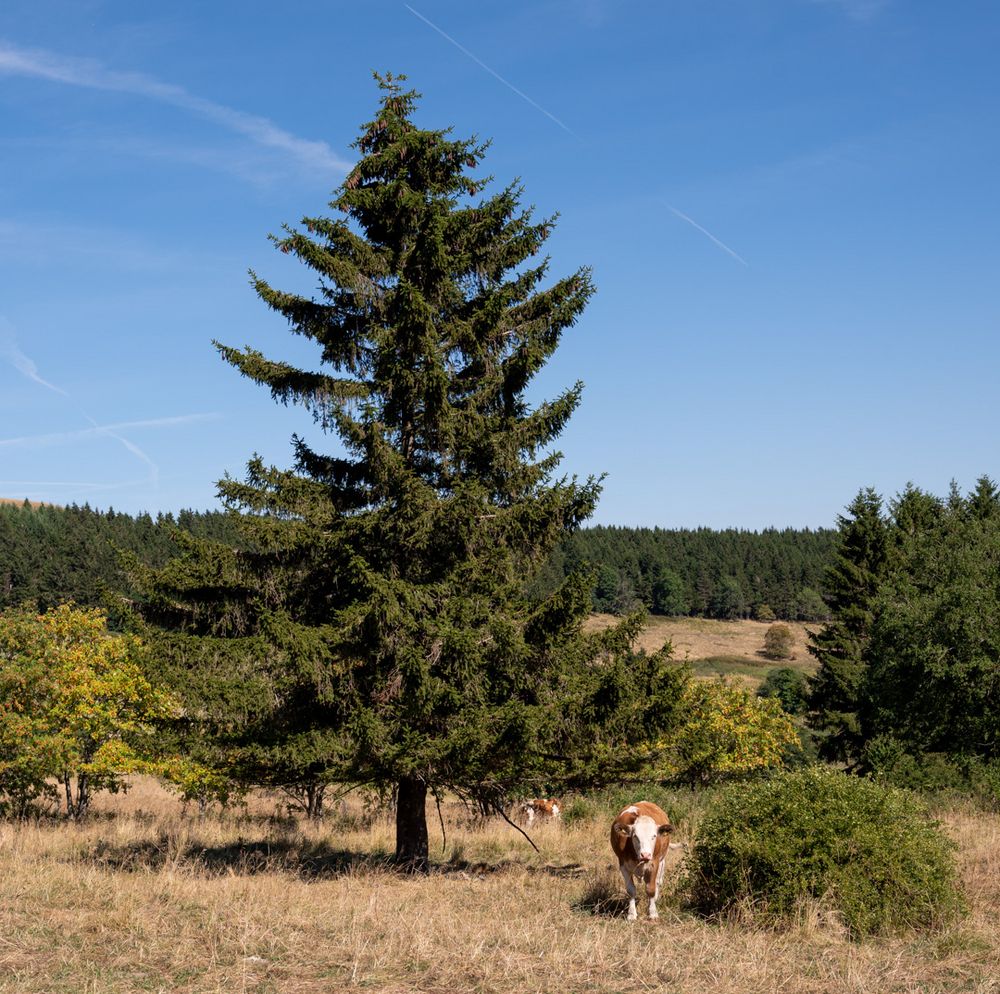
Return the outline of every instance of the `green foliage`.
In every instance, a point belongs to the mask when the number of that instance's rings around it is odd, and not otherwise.
[[[63,605],[42,615],[22,610],[0,614],[0,693],[5,704],[0,711],[0,787],[9,813],[22,817],[38,799],[55,800],[51,779],[57,779],[64,789],[68,815],[84,818],[94,792],[121,790],[125,774],[151,770],[144,748],[153,732],[153,723],[174,713],[173,701],[150,685],[138,662],[142,647],[135,637],[109,635],[104,614],[98,609],[83,610]]]
[[[623,808],[640,800],[651,801],[667,812],[679,835],[690,836],[703,813],[716,788],[667,785],[658,782],[643,779],[626,785],[620,784],[590,791],[584,795],[574,795],[565,799],[562,817],[564,823],[571,824],[575,822],[598,819],[606,821],[609,828],[613,819]]]
[[[943,511],[930,528],[914,531],[899,539],[898,566],[886,577],[877,600],[877,617],[872,630],[865,684],[866,702],[861,721],[868,735],[890,735],[905,743],[910,752],[966,753],[989,758],[1000,756],[1000,526],[995,519],[970,515],[962,508]]]
[[[798,741],[794,725],[777,700],[755,697],[743,688],[722,682],[693,681],[686,688],[682,704],[685,721],[658,743],[663,752],[652,770],[659,779],[693,783],[704,783],[724,777],[740,775],[780,766],[788,750],[796,746]]]
[[[749,602],[746,589],[741,581],[733,576],[723,576],[717,584],[709,606],[709,613],[712,617],[724,620],[731,620],[748,617],[749,611]]]
[[[664,566],[659,571],[652,587],[652,602],[649,607],[652,612],[660,615],[675,616],[685,615],[688,611],[688,596],[684,582],[675,571]]]
[[[808,701],[808,678],[801,671],[786,667],[770,669],[756,694],[760,697],[776,698],[787,713],[797,716],[804,714]]]
[[[951,920],[961,909],[951,843],[915,796],[877,783],[817,767],[808,770],[778,774],[765,780],[728,786],[702,822],[687,881],[692,904],[701,913],[711,915],[745,914],[767,924],[790,923],[806,901],[818,901],[837,912],[854,938],[906,930],[937,927]]]
[[[109,591],[135,595],[121,567],[120,552],[126,551],[151,564],[162,565],[178,552],[176,537],[178,531],[233,542],[237,537],[230,516],[224,513],[181,511],[178,515],[132,516],[111,510],[100,512],[86,505],[65,507],[0,504],[0,610],[30,603],[42,611],[69,602],[88,607],[103,606]]]
[[[614,578],[595,602],[595,610],[612,611],[616,599],[623,615],[641,605],[653,613],[673,616],[709,613],[722,602],[717,590],[724,576],[735,577],[752,603],[758,604],[773,598],[783,619],[824,620],[829,613],[816,591],[831,555],[835,532],[786,529],[761,532],[585,527],[567,536],[527,580],[526,589],[535,601],[549,595],[585,561],[607,569]],[[137,595],[121,565],[121,550],[147,564],[161,566],[180,551],[177,532],[237,546],[245,542],[232,515],[224,512],[183,512],[153,516],[94,510],[87,505],[64,507],[0,504],[0,608],[31,602],[43,609],[70,601],[87,606],[105,606],[109,592]],[[778,614],[772,612],[756,620],[774,621]]]
[[[796,616],[805,621],[827,621],[830,617],[830,610],[820,593],[811,587],[805,587],[799,592]]]
[[[825,619],[829,612],[817,591],[822,588],[824,573],[831,561],[838,536],[835,530],[768,529],[761,532],[734,530],[635,528],[600,526],[579,529],[563,538],[533,580],[530,590],[539,597],[552,592],[565,577],[585,563],[609,571],[605,592],[598,598],[599,610],[608,610],[617,589],[610,573],[627,579],[640,602],[653,613],[669,615],[702,615],[731,618],[746,617],[751,605],[768,605],[775,616],[760,619]]]
[[[810,636],[808,650],[819,661],[819,668],[812,682],[810,694],[810,726],[820,735],[820,755],[827,759],[843,762],[856,762],[864,740],[859,717],[860,701],[867,663],[865,659],[874,618],[874,603],[881,580],[889,568],[891,550],[889,525],[883,513],[882,500],[872,489],[860,491],[839,520],[840,534],[839,549],[826,577],[827,598],[834,620]]]
[[[1000,757],[1000,503],[993,483],[984,477],[966,499],[954,487],[945,501],[910,486],[890,504],[888,516],[881,513],[881,502],[870,491],[860,494],[844,527],[844,549],[833,577],[834,622],[816,636],[810,649],[821,660],[810,698],[810,721],[820,734],[823,754],[869,769],[897,769],[896,776],[915,783],[937,765],[936,754],[960,765],[975,759],[988,763]],[[900,750],[910,759],[892,758]]]
[[[551,282],[542,249],[555,221],[532,219],[516,182],[485,197],[489,178],[478,172],[488,146],[414,123],[417,95],[385,75],[380,105],[357,139],[358,162],[334,194],[330,216],[311,216],[273,239],[277,248],[305,265],[315,298],[280,290],[253,274],[258,297],[316,349],[313,369],[299,368],[247,348],[218,345],[222,358],[282,403],[299,405],[340,443],[327,455],[296,436],[292,469],[278,469],[253,458],[244,480],[223,479],[219,494],[240,517],[240,544],[189,541],[183,558],[145,576],[141,619],[167,633],[156,643],[172,685],[185,695],[185,735],[217,757],[230,757],[245,781],[290,787],[336,780],[396,790],[397,858],[420,868],[427,863],[426,795],[448,789],[487,808],[513,793],[599,781],[642,766],[644,744],[678,722],[684,677],[664,656],[630,656],[642,620],[634,615],[606,633],[584,634],[593,585],[588,569],[573,570],[539,602],[524,593],[554,547],[594,510],[600,482],[558,478],[552,446],[580,400],[580,383],[532,409],[525,392],[594,293],[587,268]],[[616,582],[614,610],[630,607],[629,589]]]
[[[224,808],[243,801],[248,789],[231,773],[216,767],[209,766],[185,755],[179,755],[163,760],[151,767],[168,787],[180,797],[185,806],[194,801],[202,814],[213,804],[218,804]]]
[[[929,795],[960,796],[971,799],[986,810],[994,811],[1000,810],[1000,759],[985,760],[965,754],[958,755],[924,751],[910,751],[904,743],[890,735],[880,735],[867,742],[862,757],[863,762],[872,777],[897,787],[919,791]]]
[[[776,623],[769,626],[765,634],[762,652],[765,657],[776,660],[789,659],[793,657],[792,649],[794,644],[794,636],[788,625],[780,623]]]
[[[752,617],[756,620],[762,622],[775,622],[776,616],[772,608],[766,602],[755,606],[752,613]]]
[[[614,567],[602,563],[598,568],[592,596],[592,606],[595,611],[611,613],[621,582],[620,574]]]

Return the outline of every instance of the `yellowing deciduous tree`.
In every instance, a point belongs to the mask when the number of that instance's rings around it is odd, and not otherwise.
[[[0,790],[10,814],[24,815],[33,801],[43,797],[55,800],[54,778],[63,788],[68,816],[79,820],[86,815],[93,794],[101,790],[119,791],[126,774],[152,769],[137,743],[150,737],[152,721],[171,715],[175,707],[170,697],[152,687],[137,662],[142,643],[133,636],[109,634],[103,611],[63,605],[40,615],[19,609],[0,616]]]
[[[659,767],[658,773],[665,778],[677,777],[702,781],[718,776],[744,773],[781,766],[787,750],[799,741],[791,719],[775,698],[757,698],[743,688],[720,682],[692,681],[685,690],[684,704],[687,720],[668,744],[667,757]]]

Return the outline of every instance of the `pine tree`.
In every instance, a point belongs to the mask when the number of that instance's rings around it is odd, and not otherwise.
[[[968,513],[977,519],[984,520],[1000,515],[1000,494],[994,481],[984,474],[977,481],[976,487],[969,496],[967,502]]]
[[[549,260],[536,258],[555,220],[534,221],[515,184],[475,201],[490,178],[476,173],[488,146],[412,123],[417,95],[386,74],[379,111],[354,144],[361,157],[331,201],[334,216],[308,217],[273,241],[304,264],[320,282],[316,298],[282,291],[251,273],[259,297],[320,350],[320,369],[306,371],[251,349],[218,345],[223,358],[281,402],[304,406],[321,430],[339,436],[340,450],[327,455],[296,435],[290,471],[251,460],[245,481],[224,478],[219,491],[230,509],[242,513],[243,549],[192,541],[187,558],[147,578],[146,616],[173,630],[170,655],[175,676],[200,674],[207,686],[227,688],[200,710],[209,737],[238,747],[245,774],[258,781],[291,776],[390,786],[396,796],[397,860],[418,870],[428,865],[427,799],[448,788],[487,807],[513,791],[615,777],[640,754],[622,747],[641,727],[653,742],[673,719],[683,679],[658,656],[622,661],[639,624],[635,618],[598,637],[580,633],[590,602],[589,577],[574,574],[540,604],[525,596],[526,586],[559,540],[592,513],[600,482],[553,477],[560,456],[548,450],[580,400],[580,383],[532,410],[525,389],[582,312],[594,289],[587,268],[545,286]]]
[[[847,509],[847,514],[839,516],[840,547],[827,575],[827,599],[834,621],[809,636],[808,650],[819,662],[819,668],[811,683],[809,703],[809,724],[821,734],[820,753],[824,758],[852,763],[858,758],[863,738],[858,717],[865,669],[865,651],[871,635],[874,602],[881,577],[885,574],[890,558],[889,530],[883,513],[881,497],[870,488],[859,492]]]
[[[946,503],[909,487],[896,506],[917,502],[917,510],[930,508],[932,513],[902,514],[906,538],[893,569],[882,582],[868,655],[861,721],[867,740],[888,736],[914,758],[930,752],[994,760],[1000,753],[1000,708],[997,703],[1000,686],[1000,519],[995,510],[995,492],[984,477],[966,500],[953,488]],[[925,527],[909,528],[916,521]]]

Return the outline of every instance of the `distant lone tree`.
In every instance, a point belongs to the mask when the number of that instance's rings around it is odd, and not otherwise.
[[[660,655],[625,657],[640,624],[635,617],[602,634],[581,633],[590,605],[591,576],[574,573],[539,603],[524,591],[557,542],[593,511],[600,484],[553,476],[561,456],[549,448],[580,401],[581,384],[531,408],[524,393],[594,293],[587,268],[545,285],[549,260],[538,256],[555,219],[532,220],[516,184],[477,200],[489,178],[476,174],[487,145],[416,127],[411,118],[417,95],[386,74],[380,107],[355,144],[361,157],[333,197],[331,217],[308,217],[273,240],[279,250],[303,262],[319,286],[314,298],[279,290],[252,274],[258,296],[318,349],[317,369],[302,369],[248,348],[218,346],[223,358],[281,402],[304,406],[320,429],[338,435],[340,446],[326,454],[296,435],[294,468],[283,471],[252,458],[245,480],[223,479],[219,494],[241,517],[245,549],[191,542],[187,558],[147,577],[144,616],[169,631],[163,643],[177,682],[203,688],[187,712],[255,782],[360,783],[391,789],[395,799],[397,861],[418,871],[428,867],[427,801],[447,789],[488,808],[516,789],[535,791],[622,776],[676,721],[685,678]]]
[[[762,652],[767,658],[779,660],[792,658],[792,648],[794,644],[794,636],[788,624],[776,623],[769,626],[765,634]]]

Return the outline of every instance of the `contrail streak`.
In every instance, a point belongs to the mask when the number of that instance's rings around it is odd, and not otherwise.
[[[25,377],[55,392],[68,397],[66,392],[43,378],[39,375],[36,364],[19,349],[13,328],[7,319],[0,317],[0,356],[8,361]]]
[[[152,458],[137,445],[117,431],[125,425],[102,426],[85,411],[79,408],[81,414],[93,427],[80,432],[58,433],[54,436],[35,436],[33,440],[29,437],[0,441],[0,446],[14,445],[37,444],[89,434],[100,434],[112,438],[147,466],[149,471],[149,482],[156,488],[159,484],[159,468]],[[73,400],[70,394],[41,377],[33,360],[21,351],[17,343],[13,325],[5,318],[0,316],[0,357],[5,358],[25,377],[48,389]]]
[[[351,165],[337,155],[326,143],[299,138],[279,127],[266,118],[234,109],[197,96],[177,85],[165,83],[141,73],[111,70],[94,60],[67,57],[43,50],[25,49],[0,41],[0,73],[32,77],[83,88],[130,93],[177,107],[212,121],[227,129],[244,135],[257,144],[290,153],[308,166],[325,170],[346,172]]]
[[[146,478],[116,483],[104,483],[88,481],[43,481],[21,480],[0,480],[0,488],[7,490],[20,487],[33,488],[63,487],[72,489],[105,490],[120,489],[145,483]]]
[[[15,447],[22,446],[59,444],[100,434],[109,435],[126,444],[126,440],[122,439],[117,433],[122,430],[145,428],[167,427],[203,421],[219,417],[216,413],[193,414],[100,425],[84,412],[84,416],[94,427],[65,432],[59,432],[0,439],[0,447],[5,446]]]
[[[448,41],[520,97],[542,113],[572,136],[579,139],[578,135],[563,122],[499,74],[456,40],[427,18],[408,4],[404,3],[404,7]]]
[[[710,232],[687,215],[667,203],[663,204],[674,214],[701,232],[719,247],[743,265],[748,267],[749,264],[737,253]]]

